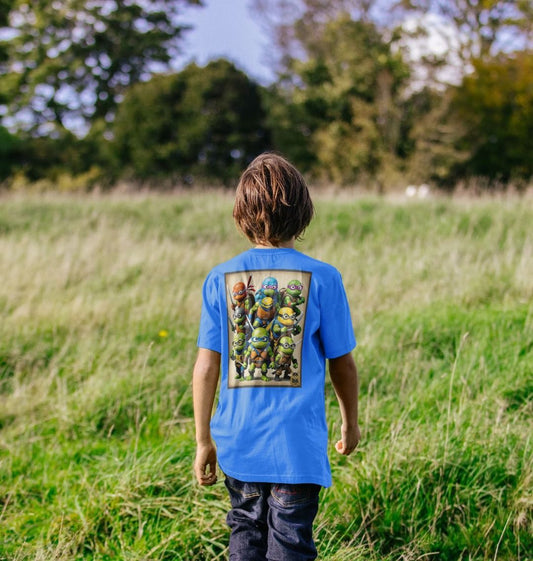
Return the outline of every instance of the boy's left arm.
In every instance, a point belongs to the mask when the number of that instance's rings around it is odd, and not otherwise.
[[[361,437],[358,422],[358,376],[355,362],[351,353],[348,353],[339,357],[329,360],[329,367],[330,377],[333,384],[340,408],[342,421],[341,434],[341,440],[336,443],[336,450],[343,455],[347,455],[351,454],[358,444]]]
[[[216,448],[211,436],[210,423],[220,369],[220,353],[200,347],[193,372],[193,398],[197,448],[194,469],[197,480],[200,485],[213,485],[217,480],[216,468],[217,464]]]

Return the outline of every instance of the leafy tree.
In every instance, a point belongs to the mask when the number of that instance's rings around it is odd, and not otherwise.
[[[148,82],[133,86],[126,94],[117,114],[113,129],[115,137],[114,144],[118,163],[128,169],[133,176],[142,179],[173,177],[189,180],[189,176],[197,175],[227,183],[236,177],[247,163],[260,152],[269,147],[269,134],[264,123],[265,115],[261,100],[260,87],[228,61],[221,59],[211,62],[203,68],[193,63],[177,74],[155,76]]]
[[[253,0],[252,5],[272,39],[274,46],[274,65],[278,72],[278,83],[268,91],[267,100],[274,145],[285,153],[303,169],[325,180],[348,183],[371,177],[381,185],[397,163],[402,116],[399,110],[399,99],[408,77],[408,68],[399,52],[391,47],[397,36],[379,27],[386,19],[382,11],[391,1],[345,0]]]
[[[458,88],[455,95],[454,108],[460,119],[464,122],[466,131],[461,140],[461,145],[470,150],[470,157],[457,171],[462,174],[487,177],[492,180],[508,181],[510,179],[530,180],[533,175],[533,137],[531,133],[533,129],[533,52],[520,52],[512,55],[501,55],[490,61],[476,61],[474,73],[464,78],[462,85]]]
[[[459,181],[473,177],[487,179],[487,185],[513,180],[524,183],[533,176],[533,141],[530,133],[533,128],[533,94],[531,77],[533,73],[533,53],[522,52],[511,55],[501,55],[489,61],[474,61],[474,73],[467,75],[459,87],[450,87],[443,92],[427,89],[414,93],[406,102],[407,118],[403,121],[407,129],[404,134],[407,140],[406,153],[406,171],[410,181],[421,182],[431,181],[445,188],[453,189]]]
[[[0,0],[3,15],[6,7],[10,7],[8,21],[12,37],[3,43],[8,57],[0,69],[4,75],[0,95],[7,99],[10,112],[20,127],[40,133],[47,133],[65,127],[86,130],[89,122],[99,119],[110,120],[127,87],[131,84],[147,79],[153,71],[168,68],[170,60],[179,50],[182,34],[186,27],[176,21],[184,4],[201,4],[201,0],[155,0],[150,2],[129,0],[34,0],[30,2],[15,0],[12,7],[10,0]]]
[[[303,56],[288,60],[288,70],[279,87],[288,102],[286,111],[281,103],[277,109],[278,113],[285,113],[278,123],[274,138],[277,146],[291,157],[296,146],[295,162],[300,155],[318,176],[340,183],[349,183],[368,176],[379,177],[386,159],[388,164],[396,158],[399,138],[401,116],[397,102],[403,85],[408,76],[407,68],[399,55],[393,53],[389,44],[372,23],[352,20],[347,13],[334,20],[324,22],[311,37],[304,30],[308,27],[306,22],[298,33]]]
[[[400,153],[402,160],[404,173],[408,182],[417,184],[429,182],[446,189],[453,189],[458,178],[456,174],[458,167],[469,159],[471,151],[460,141],[468,130],[464,121],[452,108],[455,91],[451,87],[443,92],[427,87],[421,90],[413,92],[402,104],[403,117],[402,122]]]

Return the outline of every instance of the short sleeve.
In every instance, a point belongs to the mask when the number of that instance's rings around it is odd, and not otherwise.
[[[197,346],[222,353],[221,328],[220,298],[218,287],[218,275],[211,272],[207,277],[204,283],[202,293],[202,306]]]
[[[326,358],[329,359],[336,358],[350,352],[356,345],[356,343],[348,301],[340,273],[335,269],[333,273],[321,288],[320,295],[320,336]]]

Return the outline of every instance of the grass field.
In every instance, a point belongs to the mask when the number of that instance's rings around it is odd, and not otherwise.
[[[212,265],[248,248],[231,223],[231,197],[216,192],[178,195],[82,197],[18,196],[0,198],[0,560],[213,560],[226,558],[228,535],[224,520],[228,504],[223,484],[203,490],[193,482],[192,467],[194,448],[190,375],[194,360],[202,281]],[[334,486],[324,491],[315,531],[321,560],[533,560],[533,207],[531,200],[395,201],[343,195],[339,198],[316,196],[317,216],[298,248],[341,269],[353,312],[358,346],[354,354],[360,371],[362,441],[359,452],[348,459],[331,452]],[[339,430],[339,417],[331,384],[327,386],[328,421],[334,440]]]

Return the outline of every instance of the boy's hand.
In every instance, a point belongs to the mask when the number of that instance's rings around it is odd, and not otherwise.
[[[217,455],[215,445],[212,443],[198,445],[194,466],[195,475],[199,484],[203,486],[207,486],[215,484],[217,480],[217,475],[216,471],[217,463]]]
[[[336,443],[335,447],[337,451],[341,454],[348,456],[354,451],[358,444],[361,438],[359,426],[355,425],[354,427],[346,428],[345,429],[344,424],[341,429],[342,439]]]

